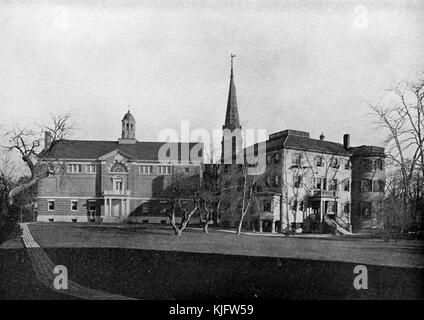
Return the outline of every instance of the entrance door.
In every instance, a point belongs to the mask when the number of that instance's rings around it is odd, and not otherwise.
[[[92,201],[89,201],[88,204],[88,209],[89,217],[90,221],[94,221],[94,220],[96,217],[96,202]]]
[[[116,217],[120,217],[121,215],[121,201],[119,200],[112,200],[112,215]]]

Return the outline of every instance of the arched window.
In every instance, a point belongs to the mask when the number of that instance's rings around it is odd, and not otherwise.
[[[126,127],[126,129],[129,130],[129,124],[127,122]]]
[[[122,164],[120,163],[116,163],[111,167],[110,172],[117,173],[123,173],[127,172],[127,168]]]

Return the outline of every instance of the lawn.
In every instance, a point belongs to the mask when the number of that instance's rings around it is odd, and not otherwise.
[[[424,299],[424,270],[422,262],[422,244],[415,241],[402,241],[395,243],[386,243],[381,240],[363,239],[316,239],[273,237],[250,235],[237,236],[233,234],[214,231],[206,235],[197,230],[190,229],[180,237],[175,237],[168,226],[132,226],[73,224],[34,224],[29,226],[33,236],[55,263],[65,265],[68,269],[69,278],[86,287],[141,299],[211,299],[232,298],[268,299]],[[31,298],[56,299],[62,297],[38,286],[24,251],[17,246],[13,249],[0,249],[0,298]],[[358,263],[365,264],[368,269],[368,290],[356,290],[353,286],[354,275],[353,270]]]
[[[176,237],[168,226],[148,225],[128,226],[108,225],[90,225],[84,224],[74,225],[69,224],[34,224],[29,226],[36,241],[43,247],[118,248],[211,253],[231,254],[249,256],[260,256],[317,260],[325,260],[391,266],[424,268],[424,247],[422,242],[403,240],[396,242],[385,242],[380,239],[343,239],[335,237],[326,239],[318,238],[301,238],[271,237],[259,235],[243,235],[237,236],[231,233],[214,231],[208,234],[204,234],[199,230],[188,230],[180,237]]]

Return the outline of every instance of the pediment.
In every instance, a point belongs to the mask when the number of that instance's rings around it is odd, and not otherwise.
[[[133,157],[126,153],[121,150],[117,149],[104,155],[98,158],[98,159],[102,161],[107,160],[114,160],[111,162],[125,162],[133,160]]]

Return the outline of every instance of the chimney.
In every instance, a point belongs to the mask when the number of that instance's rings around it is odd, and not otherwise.
[[[346,150],[350,148],[350,134],[344,134],[343,139],[343,146],[345,150],[346,148]]]
[[[48,150],[50,148],[52,141],[52,135],[50,131],[45,131],[44,146],[44,150]]]
[[[319,137],[321,141],[324,140],[325,137],[323,133],[321,133],[321,135]]]

